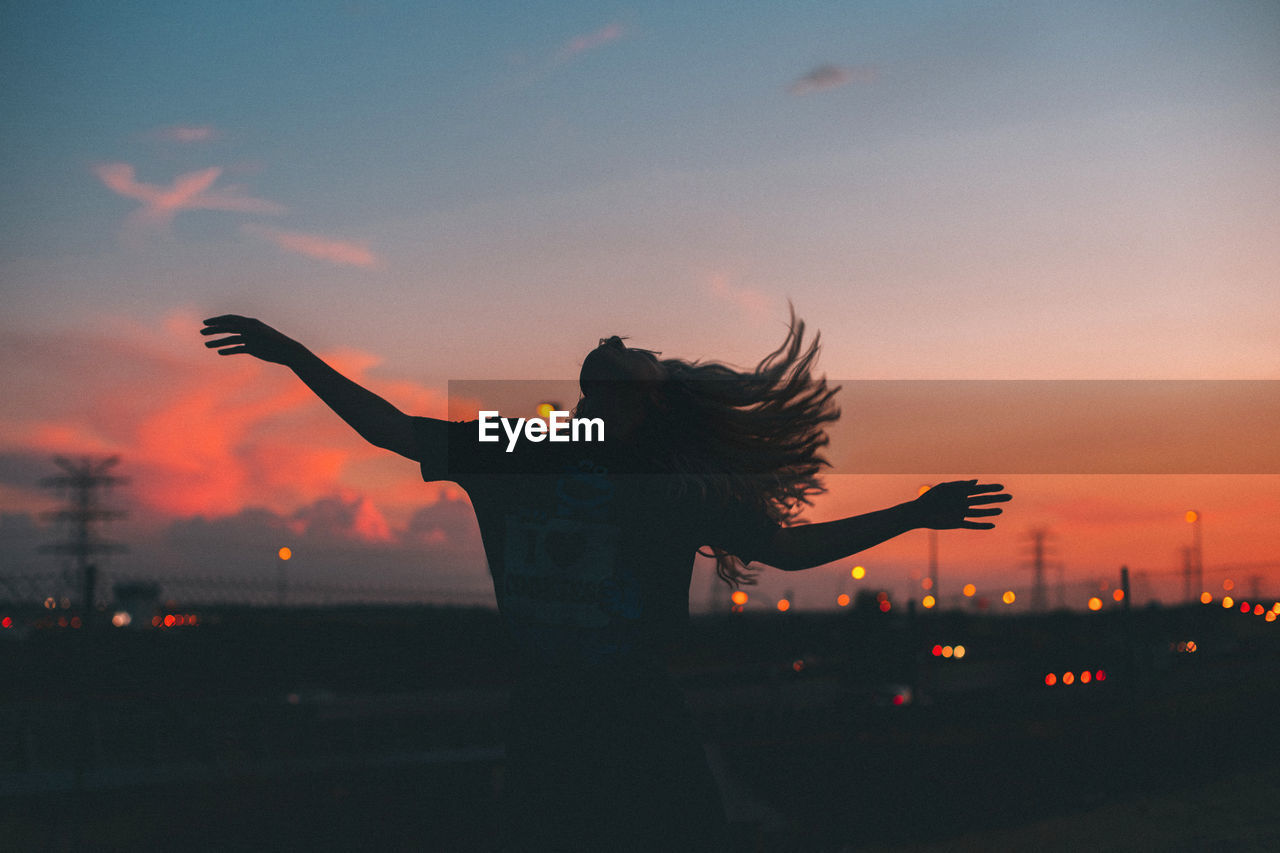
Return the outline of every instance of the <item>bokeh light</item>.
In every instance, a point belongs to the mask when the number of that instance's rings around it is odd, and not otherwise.
[[[1092,611],[1098,611],[1103,607],[1101,599],[1095,596],[1090,598],[1088,601],[1088,608]]]
[[[963,588],[963,592],[964,596],[968,597],[972,597],[976,592],[976,588],[974,584],[970,583],[971,584],[966,584]]]
[[[292,555],[292,550],[286,546],[279,549],[278,554],[279,559],[286,561],[291,559]]]
[[[864,566],[858,565],[851,570],[851,575],[853,579],[860,580],[864,578],[866,574]]]
[[[738,590],[732,593],[731,598],[732,603],[739,606],[744,605],[750,599],[746,591]]]
[[[1005,604],[1013,604],[1016,599],[1016,597],[1012,590],[1008,590],[1003,593],[1002,599]]]
[[[925,609],[930,609],[934,607],[936,603],[936,598],[932,595],[926,595],[922,600],[922,604]]]

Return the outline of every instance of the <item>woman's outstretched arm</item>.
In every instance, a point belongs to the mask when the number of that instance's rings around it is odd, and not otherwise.
[[[415,460],[420,454],[412,419],[387,401],[339,373],[303,345],[256,319],[233,315],[222,315],[204,321],[203,335],[229,335],[218,339],[207,341],[205,346],[218,350],[220,355],[249,354],[262,360],[287,366],[328,406],[370,443]]]
[[[759,562],[787,571],[802,570],[829,563],[874,546],[913,529],[991,529],[995,523],[970,519],[1000,515],[1002,509],[985,505],[1006,502],[1011,499],[1000,484],[979,484],[977,480],[942,483],[934,486],[914,500],[883,510],[830,522],[782,528],[776,533],[769,549],[756,558]]]

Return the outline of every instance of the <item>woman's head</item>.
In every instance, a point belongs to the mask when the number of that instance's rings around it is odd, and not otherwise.
[[[614,440],[631,441],[660,397],[661,386],[667,378],[667,372],[652,351],[626,347],[620,336],[601,339],[598,346],[583,360],[579,381],[582,397],[575,411],[578,417],[602,417],[605,421],[607,435]]]
[[[806,347],[803,324],[792,313],[788,334],[782,345],[751,370],[740,370],[720,363],[658,358],[659,353],[627,347],[619,336],[605,339],[584,359],[580,379],[583,396],[576,413],[582,417],[605,417],[606,436],[623,440],[645,457],[646,469],[671,474],[681,490],[694,488],[706,497],[760,507],[782,524],[794,520],[812,496],[825,491],[818,476],[826,461],[819,452],[828,443],[824,425],[840,417],[832,398],[839,388],[828,388],[824,378],[811,375],[819,347],[818,335]],[[746,567],[717,551],[717,571],[730,583],[752,582]]]

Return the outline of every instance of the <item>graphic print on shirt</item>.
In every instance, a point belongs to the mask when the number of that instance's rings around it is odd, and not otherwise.
[[[509,616],[520,621],[587,628],[601,628],[609,624],[609,616],[603,608],[607,587],[614,576],[619,532],[617,526],[568,518],[513,515],[507,517],[504,580],[506,610]]]
[[[584,459],[569,467],[556,481],[554,511],[520,510],[507,515],[501,605],[510,628],[525,648],[555,655],[567,654],[597,663],[634,648],[642,610],[639,579],[619,561],[621,531],[616,519],[615,484],[604,468]]]

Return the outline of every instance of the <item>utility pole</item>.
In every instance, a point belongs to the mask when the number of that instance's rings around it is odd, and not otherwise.
[[[108,473],[120,461],[118,456],[97,460],[86,456],[75,461],[59,456],[53,460],[65,473],[41,481],[43,487],[70,492],[68,504],[64,508],[46,514],[46,518],[66,523],[70,528],[68,539],[42,548],[46,552],[65,554],[74,558],[76,574],[82,600],[83,620],[87,622],[95,606],[96,568],[92,561],[94,555],[126,551],[124,546],[102,540],[97,534],[96,523],[124,517],[124,512],[103,508],[99,495],[108,487],[125,483],[127,479]]]

